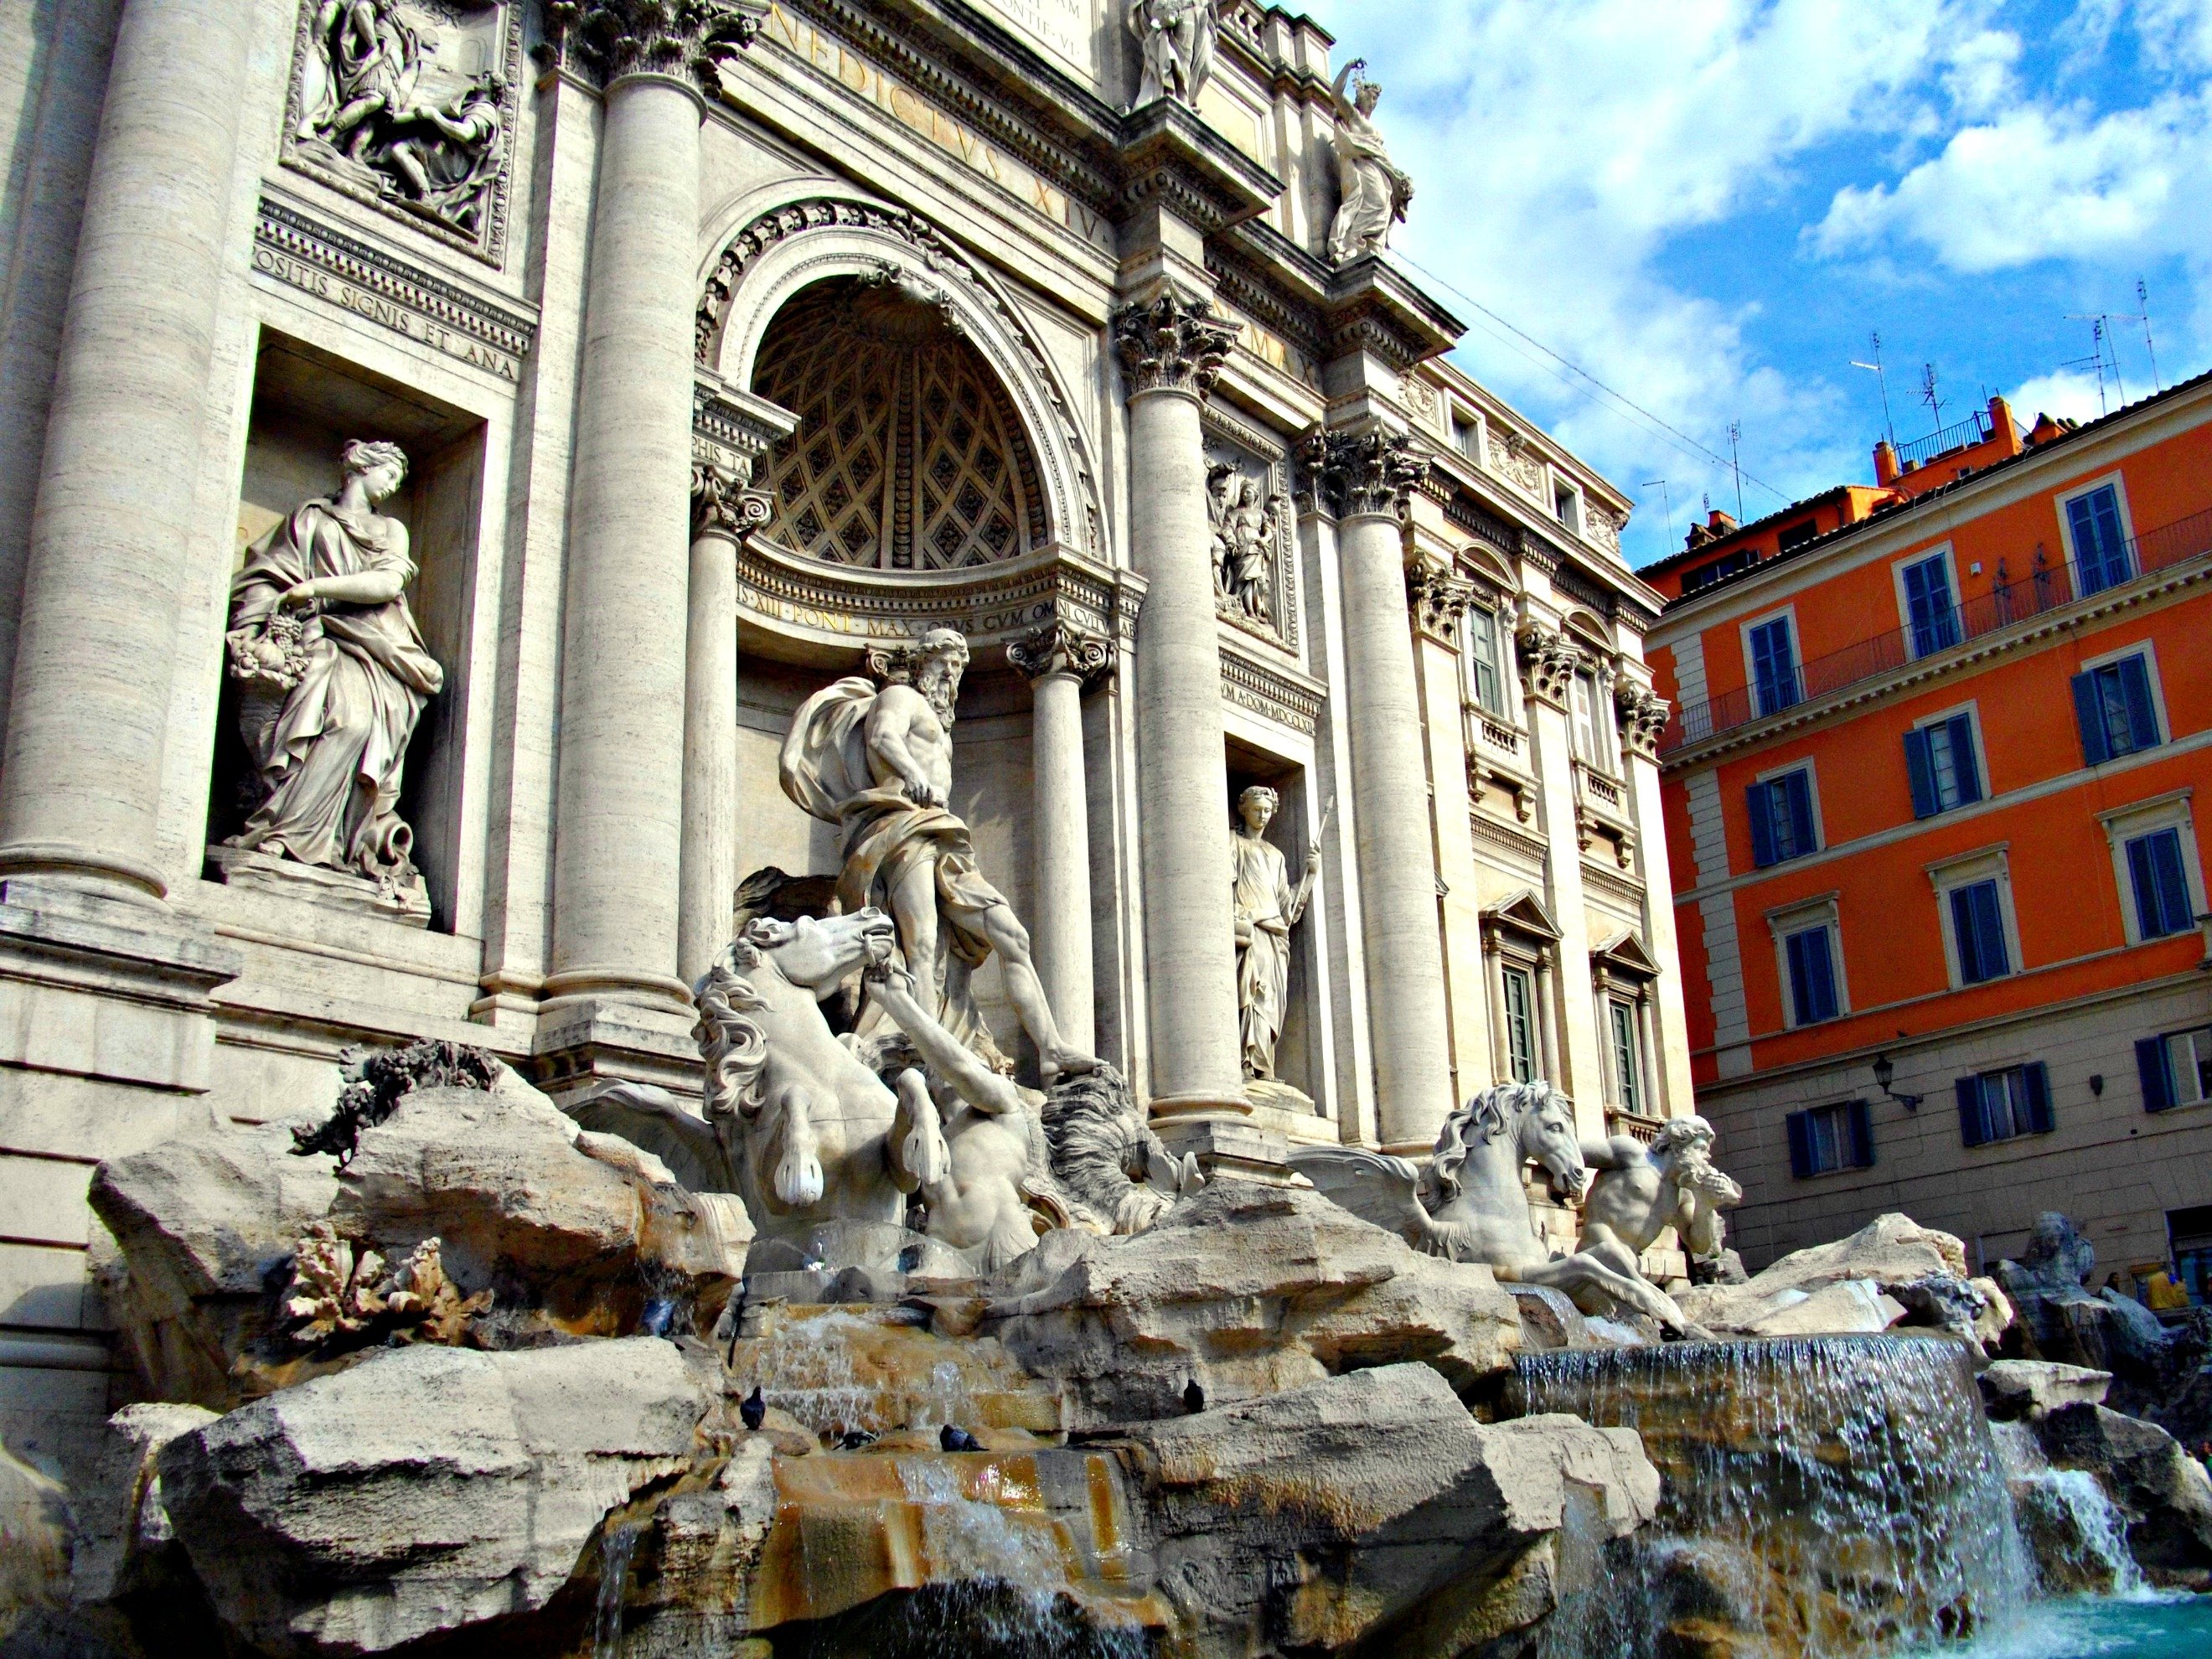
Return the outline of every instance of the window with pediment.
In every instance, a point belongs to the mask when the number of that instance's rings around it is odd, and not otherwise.
[[[791,553],[869,569],[946,573],[1016,559],[1041,548],[1048,539],[1036,459],[1007,396],[981,354],[948,325],[943,311],[890,283],[843,278],[806,289],[775,318],[757,354],[752,390],[799,415],[799,427],[766,458],[764,485],[775,502],[769,538]]]

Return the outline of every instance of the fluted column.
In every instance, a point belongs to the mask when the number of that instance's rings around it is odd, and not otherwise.
[[[1130,531],[1133,561],[1149,582],[1135,660],[1140,846],[1150,1018],[1152,1109],[1156,1115],[1249,1113],[1240,1057],[1224,726],[1200,405],[1234,342],[1237,325],[1215,317],[1209,301],[1189,301],[1171,290],[1117,313],[1114,326],[1129,401],[1131,487]]]
[[[544,994],[689,1006],[689,989],[678,976],[684,834],[690,625],[693,325],[702,84],[712,85],[714,62],[757,33],[757,13],[713,1],[604,0],[582,13],[566,44],[607,88],[592,228],[569,528],[554,887],[554,947]]]
[[[1081,709],[1082,691],[1113,665],[1114,644],[1102,635],[1061,621],[1010,644],[1008,658],[1033,684],[1032,737],[1034,896],[1030,923],[1036,968],[1049,1006],[1067,1042],[1085,1052],[1095,1052],[1096,1036],[1087,784]]]
[[[1338,517],[1352,769],[1360,808],[1356,849],[1365,933],[1380,1137],[1387,1148],[1425,1150],[1452,1108],[1448,1022],[1421,713],[1407,607],[1401,523],[1407,492],[1425,471],[1405,435],[1375,430],[1352,434],[1314,434],[1306,446],[1304,461]]]
[[[0,792],[0,872],[52,871],[110,894],[160,899],[167,884],[152,862],[180,593],[196,553],[194,507],[229,225],[229,207],[253,9],[240,0],[129,0],[119,23],[86,195],[30,535]]]

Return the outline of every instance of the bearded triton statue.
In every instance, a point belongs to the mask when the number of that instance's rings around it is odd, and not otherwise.
[[[1064,1041],[1030,958],[1030,938],[1006,898],[980,872],[968,826],[949,810],[955,703],[969,653],[959,633],[939,628],[884,662],[884,684],[860,676],[842,679],[810,698],[799,711],[781,750],[781,781],[786,793],[814,818],[840,826],[844,840],[836,902],[844,913],[874,904],[891,915],[918,1005],[994,1066],[1011,1069],[974,1005],[969,977],[995,951],[1000,957],[1008,993],[1048,1077],[1089,1071],[1097,1061]]]

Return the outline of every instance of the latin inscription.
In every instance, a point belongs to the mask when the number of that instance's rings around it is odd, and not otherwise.
[[[255,270],[332,306],[511,383],[520,380],[520,360],[386,296],[375,294],[283,251],[263,245],[253,248],[252,262]]]
[[[1087,0],[980,0],[985,9],[1090,78],[1092,73],[1090,45],[1091,7]]]

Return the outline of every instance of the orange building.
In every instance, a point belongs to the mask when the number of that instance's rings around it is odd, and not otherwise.
[[[1747,1187],[1735,1237],[1753,1267],[1895,1209],[1963,1236],[1984,1262],[2016,1251],[2039,1211],[2063,1209],[2089,1232],[2105,1267],[2127,1272],[2174,1260],[2203,1300],[2212,1273],[2212,975],[2197,811],[2212,799],[2212,380],[2208,375],[2081,427],[2045,420],[2022,433],[2002,403],[1920,445],[1876,450],[1877,485],[1844,487],[1740,528],[1717,514],[1680,553],[1641,573],[1670,599],[1649,645],[1657,689],[1678,704],[1661,750],[1663,794],[1698,1108],[1717,1124],[1723,1161]]]

